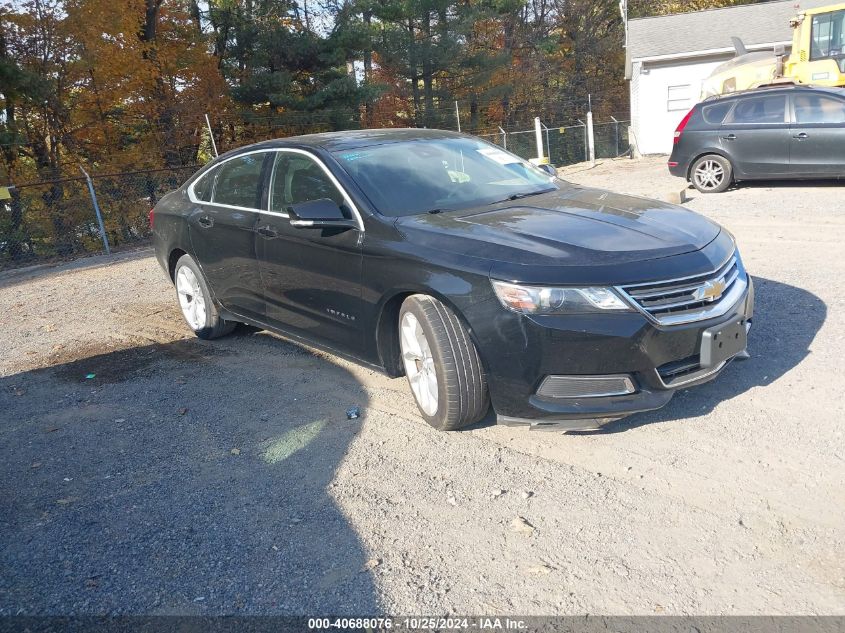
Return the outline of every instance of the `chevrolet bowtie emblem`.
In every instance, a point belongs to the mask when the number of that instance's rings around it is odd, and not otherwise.
[[[709,280],[705,282],[694,292],[695,298],[701,301],[710,302],[715,301],[721,297],[726,287],[724,278],[716,280]]]

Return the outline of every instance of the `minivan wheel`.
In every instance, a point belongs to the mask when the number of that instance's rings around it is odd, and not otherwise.
[[[226,321],[221,318],[213,301],[207,285],[198,266],[191,256],[186,254],[177,261],[174,272],[174,284],[176,288],[178,301],[184,318],[189,327],[201,339],[214,339],[230,333],[236,326],[236,322]]]
[[[702,193],[717,193],[725,191],[733,182],[732,167],[729,161],[721,156],[713,154],[704,156],[695,161],[691,169],[691,181],[695,188]]]
[[[401,308],[399,318],[399,339],[403,365],[413,394],[423,418],[432,426],[440,430],[455,430],[478,422],[487,412],[489,404],[486,380],[476,348],[464,326],[453,312],[441,302],[429,296],[420,294],[407,297]]]

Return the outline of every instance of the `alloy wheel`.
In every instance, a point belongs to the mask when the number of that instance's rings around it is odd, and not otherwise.
[[[723,183],[725,176],[725,170],[716,160],[708,159],[699,164],[695,169],[694,176],[696,183],[700,188],[707,190],[716,189]]]
[[[187,266],[182,266],[177,274],[176,287],[180,305],[184,316],[190,327],[195,331],[199,330],[206,325],[206,302],[197,277],[193,270]]]
[[[438,408],[438,383],[435,365],[430,346],[420,323],[414,314],[407,312],[402,317],[400,328],[400,343],[403,362],[406,374],[418,404],[425,414],[429,416],[434,416]]]

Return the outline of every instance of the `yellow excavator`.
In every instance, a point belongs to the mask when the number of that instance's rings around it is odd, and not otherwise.
[[[718,66],[702,84],[701,100],[715,95],[782,83],[808,84],[820,86],[845,86],[845,2],[803,11],[790,19],[793,35],[791,52],[787,57],[782,47],[769,51],[748,52],[740,38],[731,38],[737,53],[734,58]]]

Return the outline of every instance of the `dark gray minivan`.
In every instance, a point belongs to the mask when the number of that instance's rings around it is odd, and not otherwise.
[[[674,135],[674,145],[668,164],[670,174],[688,179],[702,193],[723,192],[735,181],[766,179],[815,179],[845,177],[845,89],[789,85],[765,88],[711,98],[695,105],[679,124]]]

